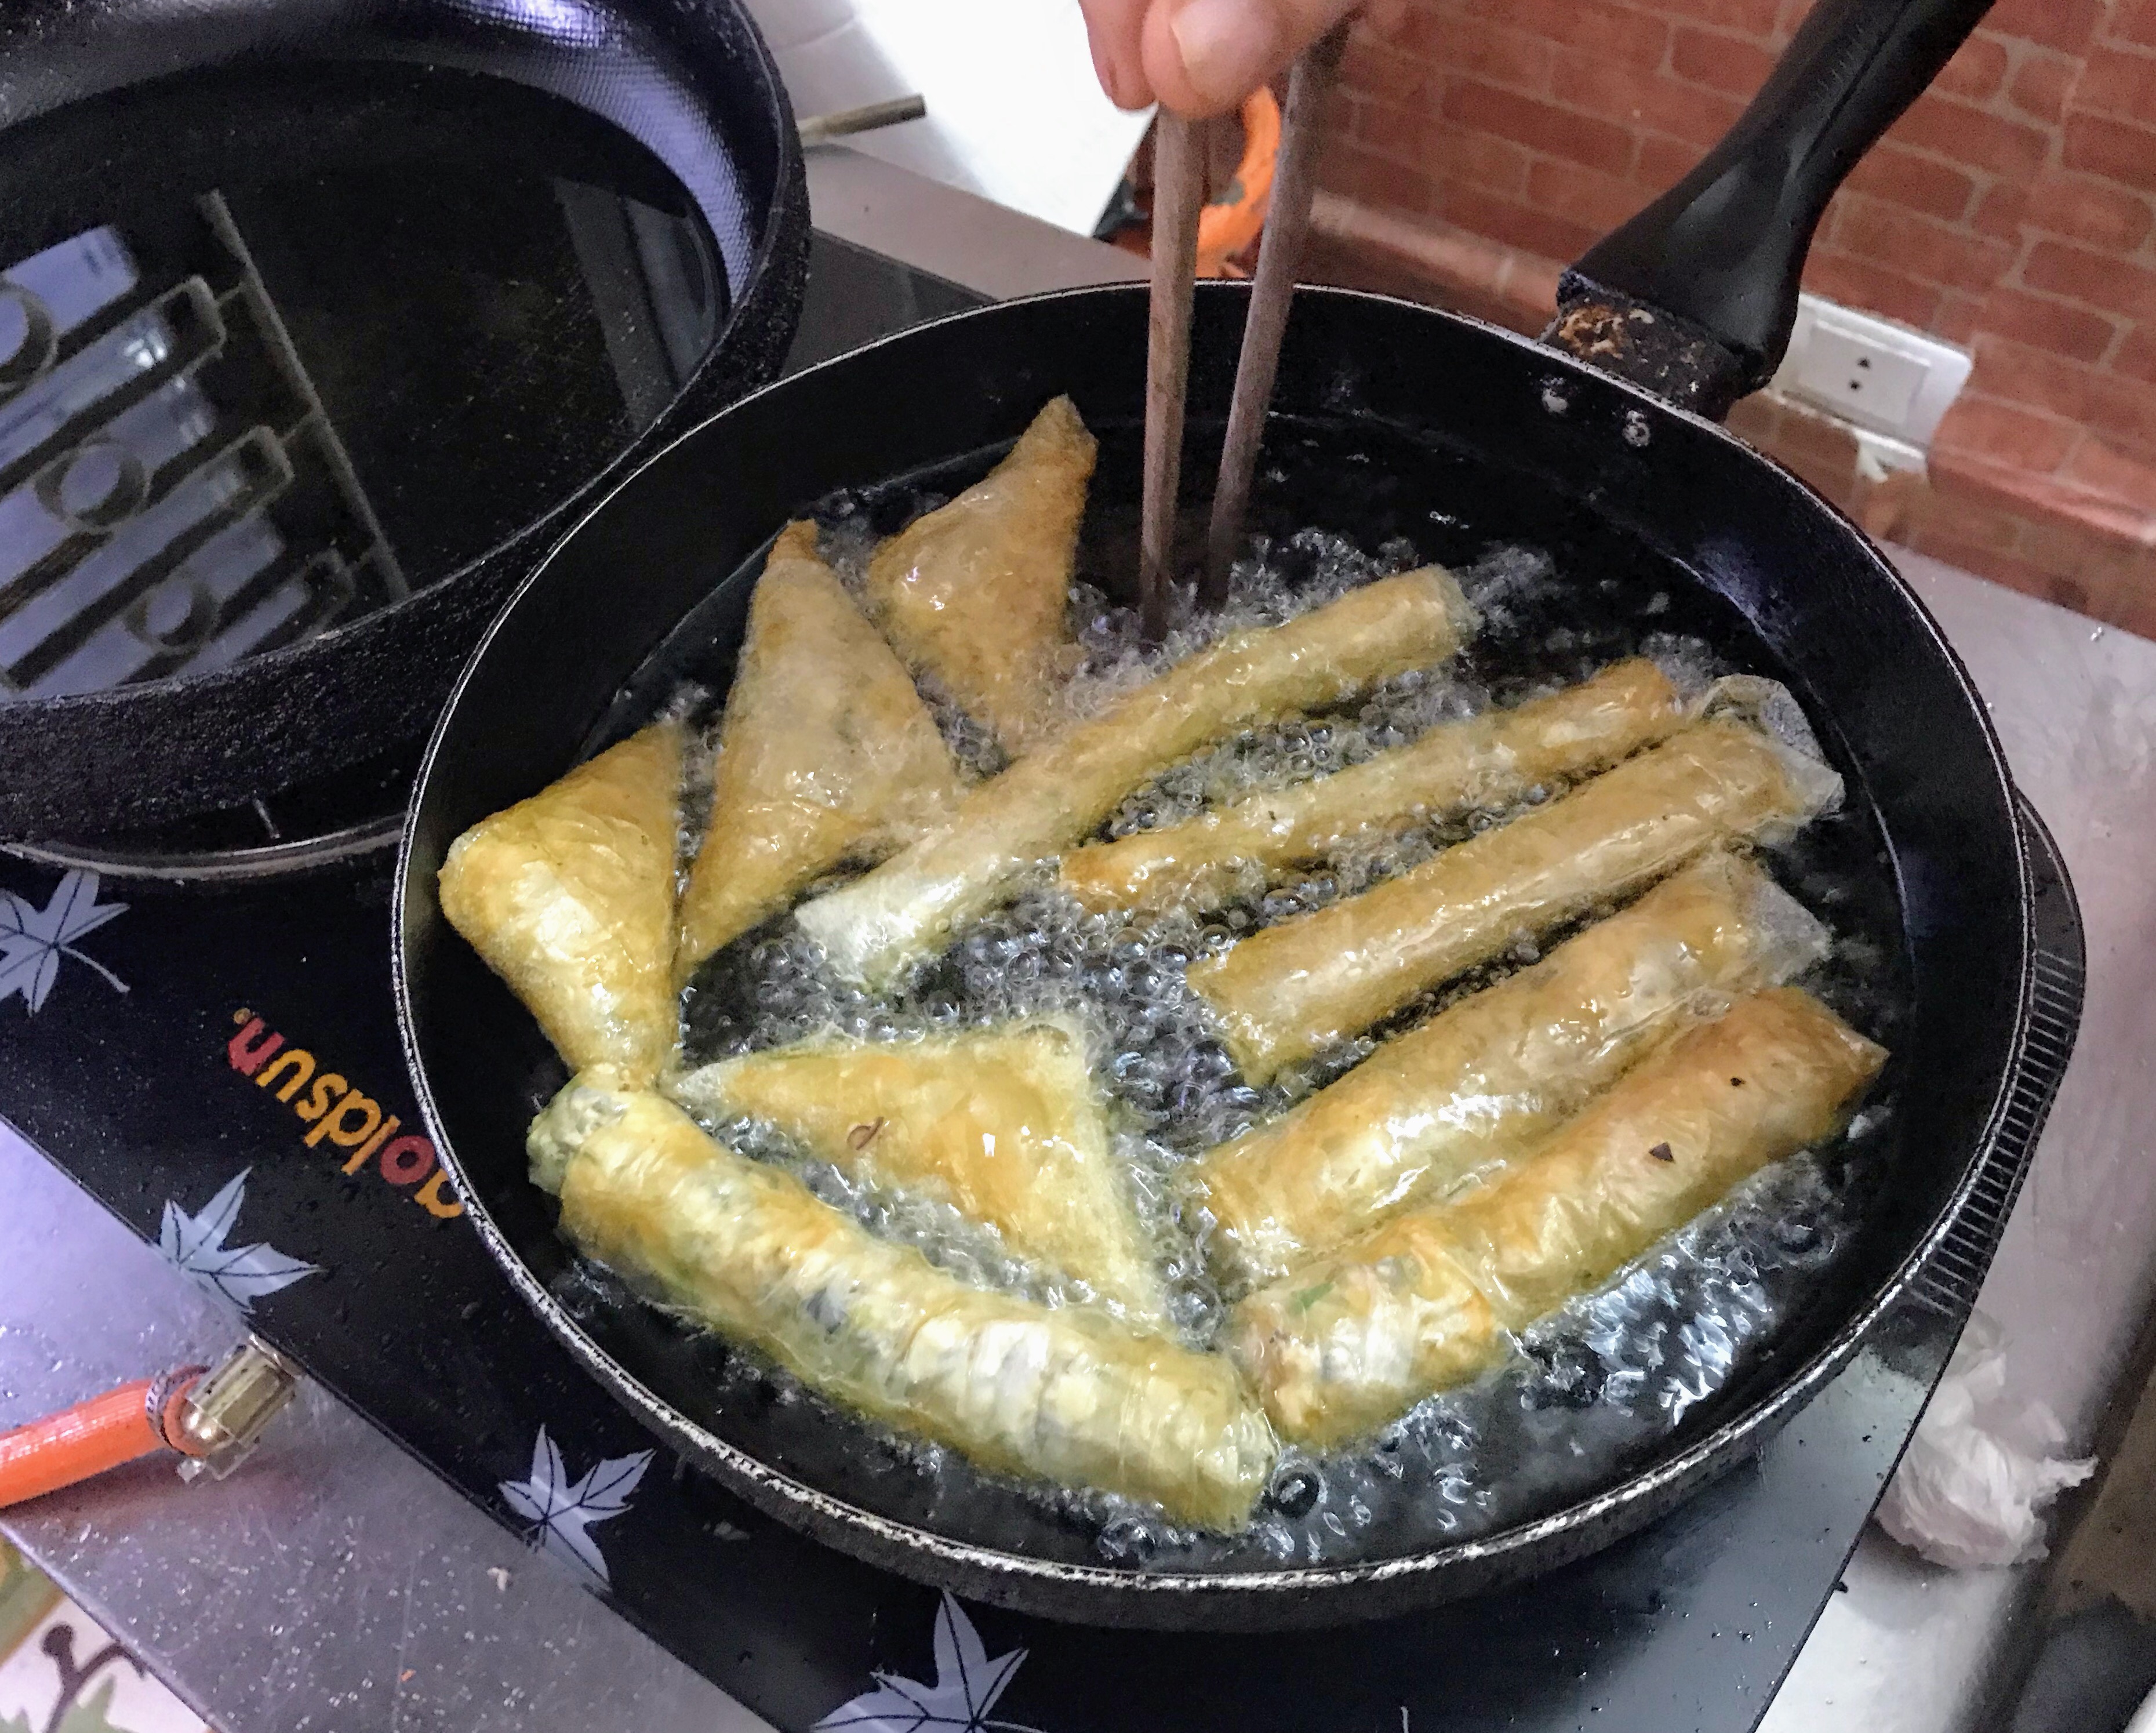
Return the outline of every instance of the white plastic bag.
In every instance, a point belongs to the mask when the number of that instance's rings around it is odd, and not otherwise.
[[[2005,1330],[1981,1312],[1972,1318],[1876,1514],[1887,1534],[1935,1563],[1956,1568],[2008,1566],[2046,1556],[2044,1511],[2061,1490],[2085,1481],[2095,1470],[2093,1459],[2067,1460],[2052,1454],[2065,1442],[2064,1428],[2042,1405],[2014,1404],[2005,1398]]]

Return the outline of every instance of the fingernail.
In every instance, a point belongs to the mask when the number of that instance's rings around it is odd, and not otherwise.
[[[1271,72],[1278,45],[1277,28],[1270,8],[1249,0],[1188,0],[1169,20],[1188,80],[1195,91],[1208,101],[1225,103],[1242,99]]]

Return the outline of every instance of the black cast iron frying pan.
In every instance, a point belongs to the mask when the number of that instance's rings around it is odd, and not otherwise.
[[[517,1289],[608,1390],[685,1456],[783,1520],[880,1566],[1004,1606],[1086,1622],[1174,1628],[1251,1628],[1342,1622],[1476,1592],[1578,1558],[1654,1518],[1754,1447],[1814,1394],[1942,1246],[1984,1260],[2065,1057],[2076,1001],[2068,990],[2041,1031],[2030,834],[1980,704],[1928,615],[1861,533],[1793,478],[1671,398],[1716,412],[1763,378],[1784,342],[1801,250],[1830,185],[1953,50],[1984,7],[1826,0],[1738,132],[1676,194],[1592,255],[1568,282],[1561,326],[1614,370],[1648,371],[1661,395],[1511,333],[1409,305],[1331,290],[1300,295],[1286,345],[1255,517],[1262,528],[1318,523],[1368,547],[1404,535],[1423,556],[1457,558],[1485,540],[1539,544],[1579,582],[1666,588],[1680,615],[1793,686],[1846,779],[1882,868],[1872,921],[1907,969],[1907,1010],[1892,1031],[1897,1131],[1861,1224],[1815,1301],[1666,1440],[1611,1479],[1471,1542],[1389,1551],[1381,1532],[1348,1565],[1194,1571],[1110,1566],[1084,1537],[1016,1494],[938,1504],[918,1476],[893,1472],[857,1426],[814,1403],[718,1403],[711,1392],[722,1350],[588,1283],[525,1175],[524,1127],[564,1074],[532,1022],[439,916],[434,878],[451,838],[637,724],[685,654],[710,673],[737,645],[761,553],[780,524],[839,490],[924,475],[950,484],[977,475],[1049,396],[1068,391],[1104,441],[1085,544],[1096,565],[1126,568],[1144,375],[1147,306],[1138,289],[1086,290],[999,306],[910,331],[766,389],[682,439],[578,524],[497,620],[456,691],[428,755],[402,858],[396,971],[408,1053],[429,1125],[480,1232]],[[1240,337],[1241,291],[1201,290],[1191,369],[1194,438],[1219,437]]]
[[[726,320],[665,408],[618,451],[475,558],[347,625],[212,673],[168,677],[74,697],[0,703],[0,839],[69,842],[149,825],[282,790],[422,736],[485,624],[565,527],[657,450],[778,371],[797,323],[808,255],[808,200],[798,142],[776,68],[742,0],[566,0],[542,8],[477,6],[447,0],[24,0],[1,13],[0,259],[19,259],[99,223],[184,209],[239,161],[265,161],[297,181],[376,142],[339,130],[368,121],[308,113],[305,80],[339,79],[354,66],[506,80],[556,98],[627,132],[665,166],[717,239]],[[182,82],[200,93],[177,126],[161,103]],[[377,125],[423,126],[442,94]]]

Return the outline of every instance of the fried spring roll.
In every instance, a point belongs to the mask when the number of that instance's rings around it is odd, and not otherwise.
[[[1028,743],[1050,712],[1058,651],[1070,642],[1066,618],[1078,529],[1095,461],[1096,444],[1067,396],[1050,401],[991,474],[943,507],[917,519],[878,549],[870,561],[865,594],[878,622],[910,665],[936,677],[962,707],[1014,750]]]
[[[1595,1287],[1758,1170],[1833,1134],[1887,1056],[1800,990],[1782,987],[1744,998],[1718,1020],[1688,1030],[1639,1066],[1530,1157],[1451,1204],[1414,1210],[1242,1302],[1233,1316],[1231,1350],[1253,1378],[1282,1437],[1322,1448],[1378,1427],[1428,1394],[1477,1376],[1503,1353],[1507,1335]]]
[[[1825,929],[1756,866],[1718,851],[1681,871],[1624,912],[1584,930],[1534,966],[1466,999],[1381,1046],[1362,1064],[1273,1122],[1209,1152],[1194,1165],[1194,1180],[1218,1223],[1212,1251],[1225,1279],[1240,1285],[1274,1279],[1410,1206],[1426,1202],[1538,1140],[1709,1003],[1788,980],[1825,954]]]
[[[1165,1292],[1153,1253],[1111,1151],[1108,1127],[1077,1029],[1048,1021],[894,1043],[819,1039],[720,1062],[682,1077],[675,1092],[690,1106],[716,1118],[737,1115],[767,1121],[843,1171],[937,1197],[998,1231],[1011,1248],[1080,1279],[1141,1322],[1158,1323],[1165,1315]]]
[[[572,1082],[533,1124],[530,1142],[534,1181],[560,1194],[562,1225],[578,1247],[698,1322],[769,1356],[835,1402],[953,1448],[985,1469],[1114,1492],[1158,1504],[1176,1521],[1225,1530],[1242,1526],[1270,1472],[1277,1447],[1231,1362],[1136,1331],[1092,1307],[1050,1308],[967,1285],[911,1248],[879,1239],[778,1168],[747,1160],[707,1138],[683,1112],[655,1095],[624,1089],[603,1070]]]
[[[681,904],[674,979],[681,984],[711,953],[782,910],[809,882],[844,861],[880,860],[947,816],[958,799],[957,777],[933,720],[900,661],[818,555],[814,524],[790,523],[775,543],[753,595],[738,672],[727,699],[713,771],[712,806]]]
[[[1012,894],[1019,879],[1096,829],[1127,793],[1204,747],[1252,728],[1328,705],[1373,682],[1450,656],[1475,620],[1452,576],[1435,566],[1373,583],[1282,625],[1238,633],[1185,660],[971,792],[950,826],[913,845],[857,882],[803,904],[797,917],[842,974],[880,986]]]
[[[1832,772],[1741,722],[1717,718],[1691,727],[1561,798],[1444,851],[1424,865],[1366,892],[1262,931],[1188,970],[1189,983],[1211,1005],[1232,1055],[1254,1083],[1351,1036],[1403,1007],[1419,992],[1499,954],[1521,933],[1534,934],[1644,887],[1713,846],[1785,836],[1840,797],[1840,779]]]
[[[639,1082],[649,1080],[666,1061],[677,1037],[676,1005],[670,977],[683,729],[671,723],[654,724],[581,765],[536,795],[474,825],[451,844],[438,879],[443,914],[531,1011],[552,1043],[573,1068],[613,1063]]]
[[[1650,661],[1619,662],[1578,686],[1521,706],[1432,728],[1419,739],[1355,766],[1283,789],[1257,794],[1180,823],[1081,848],[1064,858],[1059,874],[1062,887],[1086,908],[1212,908],[1228,899],[1253,872],[1270,879],[1298,865],[1320,861],[1361,838],[1383,836],[1469,810],[1511,805],[1537,784],[1595,772],[1674,733],[1686,721],[1685,707],[1667,677]]]

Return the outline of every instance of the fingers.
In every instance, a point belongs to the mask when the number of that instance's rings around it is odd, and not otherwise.
[[[1140,33],[1142,72],[1153,97],[1178,113],[1196,119],[1225,111],[1281,70],[1339,20],[1358,8],[1361,0],[1154,0],[1144,13]]]
[[[1342,18],[1361,8],[1363,0],[1081,0],[1099,80],[1111,100],[1128,110],[1157,101],[1190,118],[1225,112],[1276,74]],[[1368,0],[1369,21],[1381,31],[1396,28],[1405,0]]]
[[[1096,70],[1104,91],[1118,107],[1131,111],[1144,107],[1155,100],[1143,66],[1141,36],[1149,0],[1079,0],[1088,30]]]

